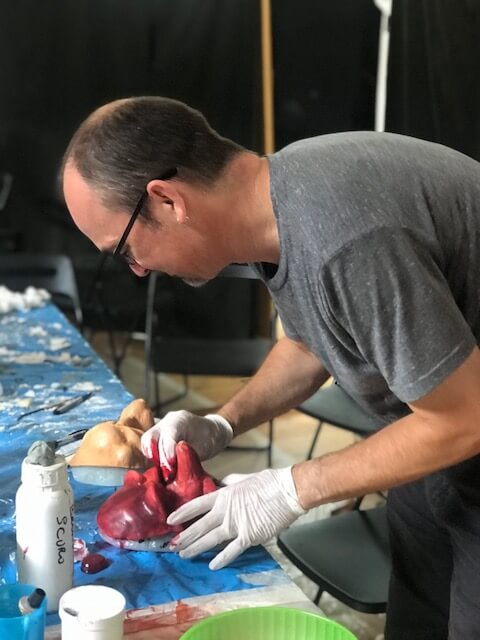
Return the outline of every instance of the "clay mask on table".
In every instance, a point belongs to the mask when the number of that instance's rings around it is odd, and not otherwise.
[[[87,468],[97,467],[106,469],[123,468],[132,468],[144,470],[148,465],[147,461],[141,450],[141,437],[143,433],[152,427],[154,423],[153,415],[143,399],[137,399],[125,407],[117,420],[110,420],[102,422],[92,427],[85,433],[78,449],[70,461],[70,466],[74,469],[78,467]],[[80,473],[81,476],[89,475]],[[83,482],[83,477],[78,479]]]
[[[155,466],[142,473],[132,470],[125,475],[124,485],[111,496],[101,507],[97,515],[97,521],[100,535],[109,543],[127,549],[165,551],[172,537],[182,530],[184,526],[170,527],[166,522],[168,515],[183,504],[199,496],[217,490],[215,483],[202,467],[195,451],[185,442],[179,442],[176,447],[177,465],[176,474],[173,480],[166,485],[159,469]]]

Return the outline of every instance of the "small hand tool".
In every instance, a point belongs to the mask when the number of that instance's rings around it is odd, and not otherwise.
[[[65,445],[75,442],[83,438],[83,437],[89,429],[85,428],[84,429],[80,429],[73,432],[64,437],[57,440],[51,441],[47,441],[47,443],[54,452]]]
[[[87,393],[69,398],[57,404],[57,405],[53,410],[53,414],[58,415],[63,414],[67,412],[76,407],[88,399],[92,396],[92,391]]]
[[[23,418],[41,411],[52,409],[55,415],[63,414],[74,408],[91,397],[93,392],[89,392],[84,394],[71,397],[67,399],[46,404],[24,413],[17,417],[16,422],[18,422]]]

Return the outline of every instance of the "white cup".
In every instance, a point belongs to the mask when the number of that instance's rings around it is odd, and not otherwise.
[[[100,585],[86,585],[71,589],[61,597],[59,605],[59,613],[62,625],[61,640],[123,640],[123,624],[126,602],[124,596],[118,591],[112,588]]]

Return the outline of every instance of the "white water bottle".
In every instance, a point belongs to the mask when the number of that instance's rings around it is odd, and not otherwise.
[[[22,463],[21,478],[22,482],[16,494],[16,530],[17,548],[16,557],[19,582],[30,584],[43,589],[47,595],[47,612],[56,611],[61,596],[73,586],[73,495],[68,479],[66,460],[63,456],[56,455],[53,464],[48,466],[33,464],[26,459]]]

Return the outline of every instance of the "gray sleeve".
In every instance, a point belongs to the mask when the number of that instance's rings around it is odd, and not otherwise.
[[[391,390],[402,402],[409,402],[424,396],[438,385],[466,359],[476,345],[476,340],[457,305],[446,280],[430,249],[409,231],[401,229],[380,229],[366,235],[344,248],[327,263],[321,276],[321,293],[331,327],[345,348],[350,350],[354,356],[376,366]]]

